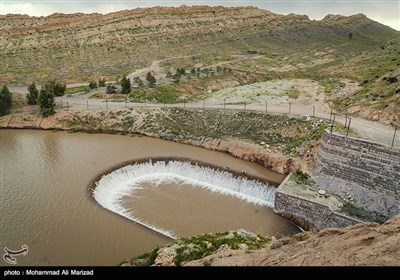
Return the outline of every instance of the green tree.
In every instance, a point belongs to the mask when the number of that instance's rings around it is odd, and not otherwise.
[[[36,86],[35,82],[32,82],[32,84],[28,86],[28,94],[26,96],[27,101],[29,105],[36,105],[37,103],[38,96],[39,92]]]
[[[184,73],[186,72],[184,68],[178,68],[177,70],[177,74],[182,75],[186,74]]]
[[[152,72],[148,72],[146,75],[146,79],[148,82],[150,87],[154,87],[156,84],[156,78],[150,73]]]
[[[55,113],[55,100],[54,93],[48,90],[44,86],[40,91],[38,98],[38,102],[40,109],[40,113],[45,117],[52,115]]]
[[[106,93],[109,94],[115,94],[116,92],[116,87],[114,85],[110,84],[108,84],[106,89]]]
[[[66,88],[66,85],[55,81],[56,80],[51,80],[47,82],[44,87],[46,91],[51,93],[55,96],[63,96],[65,92]]]
[[[121,78],[121,83],[122,91],[121,89],[122,94],[127,94],[131,92],[131,83],[130,79],[125,76],[127,75],[123,75],[122,80]]]
[[[193,68],[191,70],[191,75],[194,76],[196,75],[196,70],[197,69]]]
[[[6,115],[10,113],[10,111],[12,104],[12,96],[7,87],[5,86],[3,86],[0,91],[0,116]]]
[[[97,82],[95,81],[91,81],[89,84],[89,88],[92,89],[98,88],[97,87]]]
[[[98,84],[99,87],[105,87],[106,85],[105,79],[99,79]]]

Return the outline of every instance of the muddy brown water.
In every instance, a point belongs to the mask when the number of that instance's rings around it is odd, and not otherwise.
[[[283,176],[259,165],[234,158],[226,154],[207,150],[197,147],[146,137],[58,132],[27,130],[0,130],[0,248],[20,249],[23,244],[29,245],[28,255],[16,257],[18,265],[117,265],[123,260],[152,249],[158,245],[162,245],[172,240],[103,208],[92,199],[89,189],[91,181],[106,170],[125,161],[149,157],[186,157],[239,171],[246,170],[247,174],[265,178],[275,183],[282,180]],[[291,222],[272,213],[271,209],[247,203],[235,198],[177,183],[159,188],[143,188],[133,199],[123,201],[135,209],[137,216],[154,224],[172,228],[174,232],[181,236],[204,232],[211,232],[242,228],[259,233],[278,236],[289,235],[299,231]],[[0,264],[8,265],[2,258]],[[200,197],[202,202],[198,203]]]

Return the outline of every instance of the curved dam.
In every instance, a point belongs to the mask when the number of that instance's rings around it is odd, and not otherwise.
[[[252,204],[269,207],[274,207],[275,187],[271,186],[267,183],[238,176],[226,171],[218,170],[215,168],[190,163],[188,159],[184,161],[170,160],[158,160],[154,161],[150,160],[145,162],[128,165],[103,176],[96,184],[96,186],[93,190],[93,195],[96,201],[105,208],[171,238],[177,238],[172,229],[167,229],[147,223],[135,215],[135,205],[131,205],[133,208],[128,208],[130,197],[136,197],[138,192],[144,188],[157,188],[169,186],[173,184],[189,188],[199,188],[227,196],[231,196]]]
[[[114,197],[108,197],[107,191],[99,194],[105,204],[126,209],[126,213],[144,223],[169,232],[171,237],[210,232],[218,232],[240,228],[265,235],[280,237],[289,235],[300,231],[292,222],[274,213],[268,206],[271,202],[267,197],[274,189],[258,189],[259,184],[265,186],[266,181],[275,186],[285,177],[257,164],[237,159],[227,154],[208,150],[198,147],[145,137],[30,130],[12,130],[2,129],[0,133],[0,164],[1,168],[0,209],[0,247],[16,250],[25,244],[29,246],[29,254],[17,257],[18,265],[113,265],[117,265],[120,261],[153,249],[171,241],[171,239],[140,224],[104,208],[93,198],[91,188],[93,181],[112,167],[131,164],[133,159],[188,158],[191,162],[169,164],[153,161],[151,165],[141,162],[140,173],[136,166],[133,171],[140,175],[140,182],[121,171],[112,170],[121,175],[121,182],[132,179],[126,194],[117,190]],[[114,182],[104,178],[105,186]],[[248,178],[239,176],[243,170]],[[254,178],[261,178],[257,182],[251,183]],[[253,188],[242,187],[253,183]],[[0,265],[8,265],[3,260]]]

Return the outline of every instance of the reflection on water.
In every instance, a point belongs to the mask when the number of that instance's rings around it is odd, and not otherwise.
[[[200,148],[149,138],[112,135],[98,135],[58,132],[22,130],[0,130],[0,248],[18,249],[24,244],[29,245],[29,253],[25,256],[18,256],[18,265],[117,265],[120,261],[151,249],[170,240],[107,210],[98,205],[91,197],[88,188],[92,179],[111,166],[136,158],[174,156],[188,157],[238,170],[246,170],[250,174],[281,180],[281,176],[258,165],[235,159],[225,154],[205,150]],[[178,195],[177,199],[193,204],[195,201],[186,200],[185,195]],[[157,203],[152,210],[157,211]],[[264,224],[263,218],[257,222]],[[2,259],[0,265],[7,264]],[[173,189],[168,193],[175,193]],[[144,193],[143,197],[150,197]],[[225,213],[221,213],[222,220]]]

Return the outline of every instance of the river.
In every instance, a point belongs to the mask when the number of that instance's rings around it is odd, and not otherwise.
[[[29,246],[29,254],[16,257],[18,265],[117,265],[123,260],[147,251],[172,240],[143,226],[103,208],[93,199],[89,189],[92,180],[111,167],[130,160],[154,157],[183,157],[193,159],[238,171],[245,170],[247,174],[264,178],[273,183],[279,183],[283,176],[259,165],[234,158],[226,154],[187,145],[146,137],[29,130],[0,130],[0,247],[16,250],[25,244]],[[273,213],[270,208],[255,205],[236,198],[199,189],[177,185],[169,185],[162,188],[143,189],[130,202],[132,207],[137,207],[137,212],[141,219],[151,219],[152,223],[161,223],[180,235],[228,230],[241,228],[258,233],[279,236],[289,235],[299,231],[291,222]],[[1,265],[8,265],[5,261],[1,260]]]

